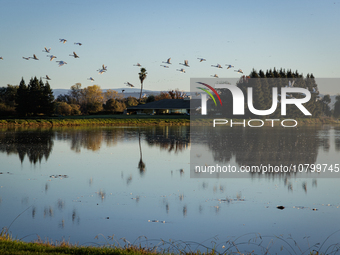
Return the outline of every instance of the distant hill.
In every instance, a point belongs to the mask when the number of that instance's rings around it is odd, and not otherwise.
[[[118,92],[118,95],[122,95],[125,98],[130,96],[134,97],[139,98],[140,93],[140,89],[136,88],[115,88],[117,89],[112,89]],[[53,93],[55,98],[62,94],[70,94],[68,93],[72,90],[68,89],[53,89]],[[161,91],[155,91],[147,90],[143,90],[143,95],[147,96],[152,95],[156,95],[160,94]],[[103,89],[103,92],[106,92],[107,90],[108,89]],[[121,91],[125,90],[124,91],[124,92]]]
[[[68,94],[70,90],[71,89],[53,89],[53,94],[56,99],[59,95],[64,94]]]

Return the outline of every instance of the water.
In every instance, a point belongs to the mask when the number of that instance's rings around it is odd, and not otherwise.
[[[310,128],[302,128],[283,135],[280,128],[251,130],[242,128],[236,129],[222,141],[218,134],[212,135],[211,130],[201,127],[191,131],[206,136],[206,140],[190,138],[190,127],[97,127],[33,129],[18,128],[0,129],[0,225],[9,227],[12,235],[25,241],[30,241],[38,238],[56,240],[64,239],[82,245],[124,243],[123,238],[132,243],[148,240],[148,244],[158,244],[161,239],[182,245],[181,241],[192,244],[191,249],[205,249],[196,243],[223,251],[230,247],[228,240],[234,241],[239,249],[263,251],[262,247],[270,247],[270,252],[279,252],[284,247],[282,254],[299,250],[294,241],[298,243],[302,251],[317,243],[321,243],[334,232],[339,230],[338,217],[340,210],[340,191],[339,178],[319,178],[312,176],[300,178],[296,175],[251,175],[240,178],[190,178],[190,149],[198,144],[205,148],[205,157],[212,158],[219,162],[241,165],[269,162],[322,163],[339,163],[340,141],[340,127],[322,126]],[[322,247],[324,251],[331,245],[339,242],[339,232],[330,237]],[[229,153],[219,154],[221,146],[225,148],[227,142]],[[248,245],[248,240],[261,246]],[[286,206],[284,210],[277,209],[278,205]],[[270,148],[268,141],[272,141]]]

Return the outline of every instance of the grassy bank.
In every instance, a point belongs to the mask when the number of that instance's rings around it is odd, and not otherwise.
[[[132,125],[136,126],[151,125],[190,125],[190,116],[182,115],[129,115],[131,116],[123,115],[93,115],[91,116],[78,116],[56,117],[45,118],[41,117],[33,118],[20,118],[22,119],[12,118],[0,119],[0,126],[70,126],[103,125],[101,126],[109,125],[113,126]],[[340,121],[336,119],[319,117],[321,118],[304,118],[296,119],[299,125],[333,124],[340,124]],[[198,125],[211,125],[214,119],[210,117],[202,118],[201,116],[194,121],[191,121],[191,124]],[[272,125],[271,121],[267,121],[263,120],[266,127]],[[280,119],[282,120],[274,122],[274,126],[279,126],[284,117]],[[233,122],[242,122],[244,119],[233,119]],[[260,122],[252,121],[251,125],[260,125]],[[246,125],[250,119],[245,119]],[[287,122],[286,125],[292,125],[292,123]],[[228,126],[230,123],[230,119],[226,118],[229,122]],[[217,119],[222,117],[216,116]]]
[[[73,245],[65,241],[57,242],[43,241],[39,240],[32,242],[25,242],[13,239],[6,233],[2,232],[0,235],[0,254],[5,255],[53,255],[70,254],[85,255],[110,255],[108,254],[117,255],[166,255],[164,254],[172,255],[176,254],[181,255],[206,255],[249,254],[253,255],[258,254],[268,254],[269,250],[268,247],[262,247],[264,249],[259,253],[255,253],[254,251],[242,252],[238,249],[238,245],[233,242],[229,243],[229,248],[223,246],[224,251],[218,252],[213,248],[204,247],[205,252],[192,250],[184,243],[180,243],[183,245],[174,249],[168,249],[160,251],[156,251],[157,247],[150,248],[134,245],[127,245],[123,247],[111,245],[94,247],[95,246],[83,246]],[[324,253],[316,250],[316,245],[312,246],[304,252],[299,248],[296,252],[294,249],[286,240],[285,243],[286,247],[281,246],[283,250],[290,254],[308,254],[312,255],[335,254],[340,250],[338,244],[329,246]],[[278,240],[283,238],[277,237]],[[261,246],[261,243],[256,245]]]
[[[63,242],[55,244],[38,242],[28,243],[20,241],[14,240],[6,240],[0,239],[0,254],[5,255],[28,255],[39,254],[43,255],[47,254],[49,255],[53,254],[57,255],[62,254],[76,254],[83,255],[81,254],[96,255],[112,254],[119,255],[137,255],[156,254],[153,251],[141,248],[135,247],[126,248],[112,247],[90,247],[70,245],[70,244]]]
[[[14,118],[8,119],[0,119],[0,125],[5,126],[72,126],[95,125],[113,125],[111,126],[120,125],[183,125],[190,125],[190,116],[172,115],[167,116],[161,115],[157,116],[143,115],[133,115],[129,116],[125,115],[94,115],[92,116],[74,116],[62,117],[40,118],[26,118],[18,119]]]
[[[83,255],[106,255],[110,254],[119,255],[147,255],[164,254],[201,255],[206,254],[211,255],[216,254],[215,249],[207,249],[207,252],[203,253],[198,251],[195,252],[191,251],[190,252],[178,249],[175,253],[168,250],[156,251],[157,246],[151,248],[143,247],[140,245],[135,245],[127,244],[123,247],[110,244],[109,243],[105,246],[82,246],[70,244],[70,243],[65,241],[55,242],[38,240],[31,242],[26,242],[13,239],[9,233],[7,228],[3,228],[2,232],[0,232],[0,254],[5,255],[31,255],[35,254],[44,255],[74,254]]]

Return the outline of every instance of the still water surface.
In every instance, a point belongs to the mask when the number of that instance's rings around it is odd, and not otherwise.
[[[305,152],[305,156],[289,158],[290,161],[325,162],[340,163],[340,128],[327,126],[300,129],[301,140],[289,134],[283,140],[287,146],[272,147],[264,153],[268,139],[274,140],[280,130],[273,128],[252,134],[242,128],[235,130],[239,137],[247,137],[247,145],[243,145],[241,140],[228,139],[231,150],[228,155],[219,155],[219,146],[207,146],[207,141],[190,141],[190,127],[98,127],[34,129],[0,129],[0,227],[9,226],[13,236],[28,241],[37,239],[37,236],[54,240],[64,239],[83,245],[115,243],[107,238],[115,234],[114,239],[122,243],[121,237],[132,243],[140,236],[144,236],[156,244],[162,239],[168,241],[196,242],[223,251],[230,246],[226,241],[233,240],[240,250],[261,251],[261,247],[270,247],[270,252],[277,252],[283,246],[285,251],[300,251],[293,241],[298,243],[302,251],[317,243],[321,243],[334,232],[340,230],[340,178],[298,178],[294,176],[270,175],[258,177],[250,175],[246,178],[190,178],[190,149],[193,143],[201,142],[210,156],[225,162],[231,161],[235,164],[259,163],[269,157],[273,162],[278,155],[291,155],[291,152]],[[339,242],[340,232],[330,237],[323,246],[323,250]],[[212,134],[203,127],[198,131],[208,136]],[[278,204],[284,206],[284,210],[277,209]],[[261,246],[247,244],[249,240]],[[198,246],[192,245],[191,250]],[[21,212],[22,214],[12,223]]]

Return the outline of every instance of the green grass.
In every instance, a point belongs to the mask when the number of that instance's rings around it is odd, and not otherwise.
[[[63,126],[86,126],[95,125],[106,126],[110,125],[113,126],[132,125],[136,126],[151,125],[190,125],[190,116],[182,115],[109,115],[90,115],[88,116],[78,116],[56,117],[35,117],[18,119],[14,118],[0,119],[0,126],[56,126],[54,127]],[[301,118],[295,119],[298,121],[298,125],[333,124],[340,124],[340,121],[335,119],[322,117],[320,118]],[[198,125],[211,125],[213,118],[222,118],[218,116],[214,117],[208,116],[204,118],[200,116],[195,121],[191,121],[191,124]],[[244,119],[233,119],[234,122],[240,122]],[[270,122],[265,121],[265,125],[269,126]],[[280,125],[278,121],[274,125]]]
[[[104,255],[108,254],[121,255],[137,255],[174,254],[166,251],[158,252],[156,250],[157,247],[150,248],[134,245],[127,244],[123,247],[113,245],[101,246],[97,247],[91,246],[80,246],[71,244],[65,241],[57,242],[45,241],[39,240],[32,242],[26,242],[18,240],[14,240],[8,233],[7,229],[3,229],[3,230],[0,234],[0,254],[5,255],[34,255],[38,254],[45,255],[59,255],[63,254],[94,255]],[[212,250],[206,253],[196,252],[189,252],[179,251],[175,254],[197,255],[214,255],[216,251]]]
[[[190,125],[190,117],[181,115],[157,115],[153,116],[147,115],[133,115],[129,116],[125,115],[93,115],[91,116],[76,116],[60,117],[40,118],[31,118],[17,119],[13,118],[3,119],[0,120],[0,125],[5,126],[72,126],[95,125],[161,125]]]
[[[0,233],[0,254],[5,255],[19,255],[28,254],[26,255],[40,254],[44,255],[51,254],[87,254],[91,255],[104,254],[127,255],[172,255],[176,254],[181,255],[206,255],[249,254],[270,254],[270,248],[275,243],[281,241],[278,245],[283,253],[290,254],[308,254],[312,255],[333,254],[337,254],[340,250],[340,243],[333,244],[327,247],[325,245],[328,239],[339,232],[340,230],[333,233],[326,238],[323,243],[318,243],[314,245],[310,246],[309,241],[307,250],[302,250],[297,243],[290,235],[285,239],[280,236],[262,236],[258,233],[249,233],[236,238],[225,241],[218,244],[218,237],[206,240],[210,242],[210,248],[202,243],[177,241],[171,241],[167,242],[163,240],[158,240],[157,245],[150,247],[146,246],[142,248],[143,238],[145,244],[150,245],[154,240],[149,240],[145,237],[141,237],[136,240],[141,241],[132,244],[123,239],[125,244],[122,248],[112,235],[107,239],[101,234],[95,237],[96,240],[102,235],[107,243],[103,245],[92,243],[97,246],[81,246],[72,244],[64,240],[55,242],[48,240],[43,241],[39,237],[37,241],[30,242],[26,242],[19,240],[13,239],[9,232],[8,228],[4,227]],[[248,245],[250,249],[254,245],[262,248],[260,253],[255,253],[254,250],[243,252],[238,249],[244,245]],[[251,239],[245,242],[239,238],[251,235]],[[215,247],[220,247],[223,249],[220,253],[216,251]],[[267,244],[264,238],[268,238],[269,243]],[[199,247],[207,252],[200,252]],[[110,244],[110,240],[118,244]],[[165,244],[169,248],[162,248]],[[325,251],[320,251],[323,246]]]
[[[55,255],[64,254],[90,254],[97,255],[101,254],[134,255],[138,255],[155,254],[155,253],[146,249],[135,247],[126,248],[112,247],[86,247],[76,246],[61,242],[56,244],[44,243],[28,243],[20,241],[14,240],[0,240],[0,253],[3,255],[7,255],[40,254],[51,254]]]

